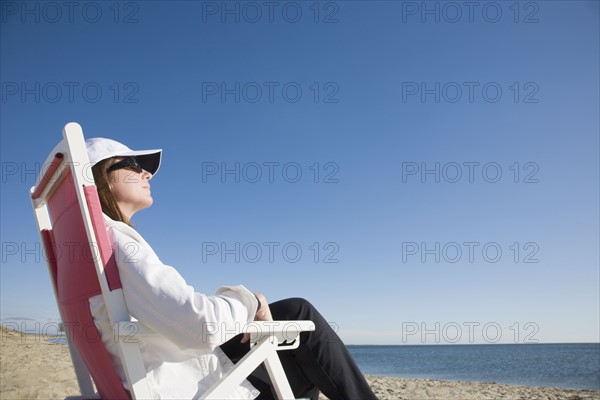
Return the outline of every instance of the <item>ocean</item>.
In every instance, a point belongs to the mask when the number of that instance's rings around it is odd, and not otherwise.
[[[454,345],[399,345],[395,346],[349,345],[348,348],[362,372],[366,374],[410,378],[421,378],[501,383],[506,384],[600,390],[600,343],[584,344],[508,344]]]

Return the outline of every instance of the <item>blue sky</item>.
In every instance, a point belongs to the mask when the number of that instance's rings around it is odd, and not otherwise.
[[[60,2],[1,2],[1,236],[2,248],[0,310],[3,321],[24,317],[44,321],[58,317],[27,193],[36,172],[60,137],[63,126],[72,120],[82,124],[85,137],[107,136],[137,149],[164,148],[163,165],[152,181],[154,205],[134,216],[135,225],[165,263],[173,266],[200,292],[211,294],[222,284],[242,284],[272,300],[300,296],[312,301],[350,344],[581,342],[599,342],[599,3],[595,1],[480,2],[468,7],[462,2],[339,1],[335,2],[75,2],[72,7]]]

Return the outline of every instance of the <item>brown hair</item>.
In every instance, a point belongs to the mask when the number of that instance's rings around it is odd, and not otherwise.
[[[92,168],[92,172],[97,189],[101,205],[102,211],[113,220],[122,222],[132,227],[133,226],[130,220],[123,215],[110,189],[110,177],[107,169],[121,159],[115,157],[103,160],[95,164]]]

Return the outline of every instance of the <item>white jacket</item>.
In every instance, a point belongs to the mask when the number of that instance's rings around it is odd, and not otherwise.
[[[146,368],[148,380],[157,399],[194,399],[199,397],[233,365],[218,346],[239,333],[244,325],[253,320],[258,304],[255,295],[243,286],[227,286],[219,288],[213,297],[196,292],[175,269],[162,263],[148,243],[132,228],[121,222],[115,221],[104,215],[110,241],[114,244],[113,249],[119,272],[126,304],[133,319],[155,331],[159,334],[139,338],[140,351]],[[100,330],[102,339],[115,364],[118,373],[125,387],[130,390],[127,384],[116,344],[102,296],[90,297],[90,310]],[[230,396],[236,399],[254,399],[259,393],[249,382],[244,381]]]

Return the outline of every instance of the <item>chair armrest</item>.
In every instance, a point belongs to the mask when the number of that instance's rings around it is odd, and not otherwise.
[[[274,337],[279,345],[278,350],[298,348],[299,342],[298,338],[301,332],[315,330],[315,325],[312,321],[302,320],[294,320],[290,321],[254,321],[246,325],[243,330],[244,333],[250,333],[250,341],[252,346],[262,339],[268,337]]]
[[[295,340],[302,331],[315,331],[315,326],[312,321],[302,320],[292,321],[254,321],[244,326],[242,332],[245,333],[250,333],[250,340],[254,343],[265,337],[270,336],[276,337],[279,343],[286,342],[291,342]],[[122,321],[116,323],[115,335],[126,341],[129,338],[133,338],[139,335],[145,336],[154,335],[158,335],[158,333],[143,325],[135,321]]]
[[[312,321],[302,320],[294,320],[290,321],[254,321],[244,326],[242,332],[250,334],[251,347],[264,338],[271,337],[278,343],[278,350],[296,349],[299,345],[299,336],[301,332],[310,331],[315,331],[315,325]],[[115,336],[115,340],[121,340],[125,343],[137,343],[137,338],[141,336],[147,336],[158,335],[158,333],[143,325],[135,321],[123,321],[116,323]]]

